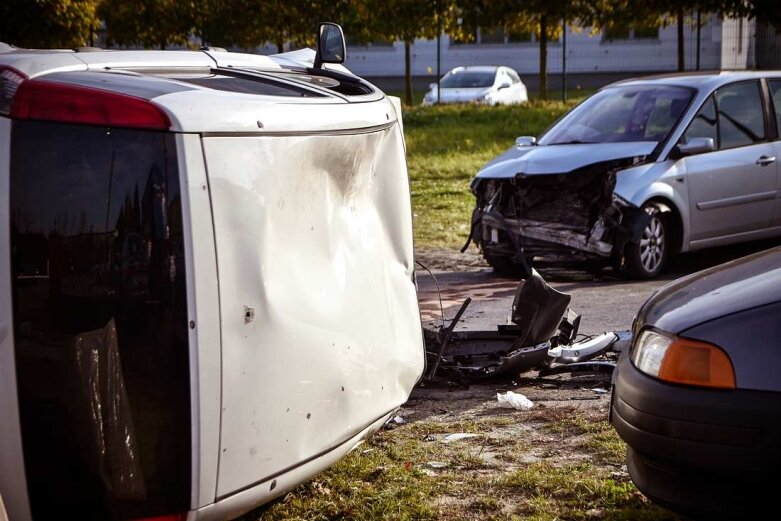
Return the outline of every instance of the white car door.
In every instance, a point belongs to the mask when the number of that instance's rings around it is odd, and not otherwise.
[[[728,85],[718,90],[703,105],[684,135],[684,140],[699,137],[713,137],[717,147],[715,151],[683,158],[689,190],[691,229],[690,238],[695,248],[697,241],[711,239],[760,230],[769,227],[773,217],[776,194],[776,157],[773,144],[768,142],[759,81],[748,81]]]

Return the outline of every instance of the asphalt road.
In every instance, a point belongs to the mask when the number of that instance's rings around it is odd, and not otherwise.
[[[539,271],[548,284],[557,290],[571,295],[570,309],[582,315],[580,332],[587,334],[601,333],[606,331],[630,329],[633,317],[644,301],[657,289],[676,278],[781,244],[778,240],[755,242],[737,246],[718,248],[696,253],[681,255],[673,260],[668,270],[656,279],[645,281],[626,280],[611,275],[609,271],[598,275],[589,272],[570,269],[542,268]],[[514,293],[519,281],[499,275],[489,268],[466,271],[433,271],[439,286],[446,321],[451,320],[460,305],[468,295],[472,300],[456,330],[493,330],[499,324],[508,324]],[[424,271],[418,271],[418,290],[421,313],[424,326],[434,328],[441,324],[440,304],[436,284],[432,276]]]

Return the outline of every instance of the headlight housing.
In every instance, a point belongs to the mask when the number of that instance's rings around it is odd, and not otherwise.
[[[667,382],[696,386],[729,389],[736,389],[735,375],[731,360],[721,348],[712,344],[680,337],[652,329],[643,329],[633,344],[630,354],[631,361],[641,372]]]

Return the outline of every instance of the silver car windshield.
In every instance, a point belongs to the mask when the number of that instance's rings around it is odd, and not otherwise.
[[[495,73],[490,71],[484,71],[480,72],[472,71],[464,71],[462,70],[449,73],[440,81],[440,88],[480,88],[491,87],[494,83]]]
[[[573,110],[550,129],[539,141],[540,145],[625,142],[659,142],[664,140],[670,133],[691,101],[695,91],[687,88],[668,86],[619,86],[605,89],[593,95]]]

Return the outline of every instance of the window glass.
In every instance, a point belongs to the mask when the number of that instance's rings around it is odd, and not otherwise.
[[[727,86],[718,90],[715,95],[719,119],[720,143],[720,148],[725,149],[748,145],[765,139],[764,117],[762,101],[759,83],[755,81],[750,81]]]
[[[770,91],[773,105],[775,111],[777,134],[781,138],[781,79],[769,80]]]
[[[52,519],[74,511],[83,519],[132,519],[187,511],[190,506],[190,414],[187,312],[181,199],[173,134],[166,133],[15,120],[12,126],[10,184],[13,320],[21,425],[28,490],[35,519]]]
[[[715,144],[718,148],[718,131],[715,106],[712,95],[703,105],[693,119],[684,135],[683,141],[686,142],[693,138],[712,138]]]
[[[449,72],[440,82],[441,88],[473,88],[490,87],[494,84],[495,78],[495,71],[470,71],[463,69]]]
[[[540,145],[642,141],[660,142],[667,137],[691,101],[693,91],[685,88],[665,86],[619,86],[604,89],[589,98],[563,118],[540,139]]]

